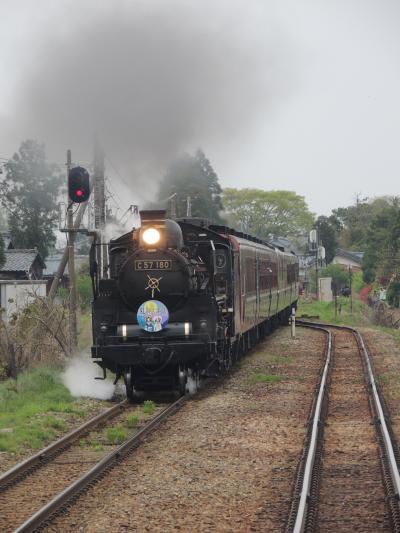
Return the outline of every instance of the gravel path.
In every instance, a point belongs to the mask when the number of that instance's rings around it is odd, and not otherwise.
[[[305,433],[305,426],[322,361],[324,338],[319,332],[298,329],[298,339],[292,341],[289,337],[289,328],[284,328],[273,335],[242,361],[240,367],[216,389],[204,391],[164,424],[161,430],[151,435],[145,443],[84,495],[64,514],[59,517],[45,530],[55,532],[150,532],[189,531],[198,532],[241,531],[283,531],[290,505],[291,491]],[[257,379],[266,379],[272,382],[257,382]]]

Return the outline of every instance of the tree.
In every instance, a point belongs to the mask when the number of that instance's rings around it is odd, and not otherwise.
[[[2,234],[0,232],[0,269],[5,263],[4,245],[4,242]]]
[[[399,259],[398,255],[400,233],[399,235],[399,208],[394,205],[387,207],[379,213],[374,216],[366,230],[366,246],[362,264],[363,276],[365,282],[370,283],[377,277],[378,273],[382,283],[387,282],[391,271],[395,270],[395,266]]]
[[[216,223],[221,222],[220,212],[222,208],[221,197],[221,188],[218,182],[218,177],[209,161],[201,150],[198,150],[195,156],[185,154],[170,165],[160,185],[158,196],[159,203],[165,203],[167,199],[173,195],[176,195],[177,217],[186,217],[187,209],[186,201],[189,196],[191,200],[191,211],[193,217],[207,218]]]
[[[314,218],[303,197],[291,191],[268,191],[257,189],[240,189],[228,188],[223,190],[222,200],[226,217],[230,225],[250,234],[266,239],[271,235],[280,236],[296,235],[311,230]]]
[[[0,186],[1,202],[8,212],[8,224],[13,241],[16,247],[25,248],[32,248],[36,246],[44,259],[48,254],[49,249],[55,242],[54,227],[57,214],[57,197],[61,182],[61,178],[57,174],[57,166],[47,162],[45,152],[44,145],[34,140],[27,140],[22,142],[18,152],[5,164],[6,176]]]
[[[349,285],[349,273],[347,269],[340,265],[331,263],[325,267],[319,270],[318,278],[325,277],[331,277],[333,282],[336,284],[337,291],[339,292],[341,288]],[[316,273],[313,269],[310,274],[310,291],[314,292],[316,289]]]
[[[366,198],[362,199],[357,198],[356,204],[344,208],[340,207],[332,211],[340,226],[339,244],[342,248],[357,251],[364,250],[368,243],[369,239],[368,230],[374,218],[389,207],[397,205],[398,199],[395,197],[378,197],[370,200]]]
[[[318,229],[319,239],[325,248],[326,254],[326,262],[329,263],[333,260],[338,246],[338,234],[337,230],[338,226],[338,222],[333,215],[331,217],[319,216],[316,221],[314,227]]]

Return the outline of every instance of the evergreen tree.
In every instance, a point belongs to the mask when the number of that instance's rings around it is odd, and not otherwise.
[[[185,217],[187,213],[187,197],[190,197],[191,203],[191,213],[192,217],[197,217],[206,218],[215,223],[221,222],[220,212],[222,208],[221,197],[221,189],[219,184],[217,175],[209,161],[201,150],[198,150],[195,156],[185,154],[170,165],[160,185],[158,196],[159,203],[165,203],[169,197],[175,195],[177,217]]]
[[[61,179],[57,173],[57,166],[47,162],[45,152],[44,145],[34,140],[27,140],[22,142],[18,152],[5,164],[6,176],[0,186],[1,202],[8,212],[8,225],[15,246],[21,248],[32,248],[36,246],[44,259],[48,254],[49,249],[55,242],[54,228],[57,215],[57,196],[61,183]]]

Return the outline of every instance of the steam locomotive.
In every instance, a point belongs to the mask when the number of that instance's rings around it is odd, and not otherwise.
[[[127,398],[133,399],[144,391],[178,390],[182,394],[197,387],[202,376],[215,375],[230,368],[235,361],[279,322],[287,320],[298,299],[298,261],[295,255],[283,252],[258,239],[202,219],[167,219],[165,211],[140,211],[141,227],[112,240],[106,245],[94,242],[90,256],[90,265],[94,294],[92,313],[93,331],[92,357],[103,370],[105,378],[107,368],[125,381]]]

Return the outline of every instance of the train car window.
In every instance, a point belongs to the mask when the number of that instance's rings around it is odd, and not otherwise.
[[[297,279],[297,265],[293,263],[287,265],[287,282],[288,284],[295,283]]]
[[[260,289],[263,290],[273,288],[278,286],[278,272],[277,265],[274,261],[262,259],[259,263],[259,277]]]
[[[246,257],[245,263],[246,277],[246,291],[249,292],[255,292],[256,288],[256,262],[254,257]]]
[[[226,265],[226,257],[224,252],[218,251],[216,254],[216,265],[218,269],[225,269]]]

